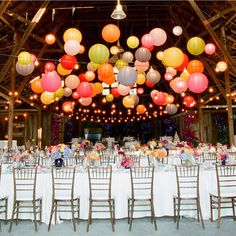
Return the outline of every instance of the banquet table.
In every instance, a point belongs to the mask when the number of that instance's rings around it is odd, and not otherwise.
[[[170,168],[165,166],[155,168],[154,177],[154,198],[155,212],[157,217],[168,216],[173,216],[173,196],[176,192],[176,178],[174,168]],[[131,193],[130,176],[129,170],[125,169],[115,169],[112,174],[112,195],[115,199],[115,215],[116,219],[127,218],[127,200]],[[43,210],[42,215],[42,221],[48,224],[49,221],[52,197],[52,181],[50,169],[45,168],[38,172],[37,181],[37,186],[36,190],[42,197]],[[214,169],[204,169],[203,166],[200,170],[200,194],[203,219],[209,219],[210,215],[209,196],[209,192],[216,190],[216,175]],[[86,170],[80,167],[78,167],[76,171],[75,182],[75,193],[78,193],[80,197],[80,219],[88,219],[89,195],[88,174]],[[2,193],[7,194],[9,198],[8,205],[9,208],[8,215],[9,220],[11,215],[13,202],[13,174],[9,171],[3,171],[2,175],[0,188]],[[33,219],[33,215],[22,213],[18,218],[25,219]],[[96,218],[108,218],[109,214],[95,213],[93,217]],[[69,213],[60,213],[61,218],[70,220],[71,216]],[[196,212],[192,211],[188,211],[186,216],[192,217],[196,217]],[[222,211],[222,215],[232,215],[232,210]],[[148,213],[143,213],[137,212],[140,214],[133,217],[142,217],[147,216]],[[58,217],[58,222],[60,222],[59,215]],[[216,216],[216,211],[214,215]]]

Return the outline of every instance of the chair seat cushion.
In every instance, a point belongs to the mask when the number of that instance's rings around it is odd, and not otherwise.
[[[221,192],[220,195],[220,197],[222,197],[225,198],[223,197],[228,198],[236,198],[236,192]],[[211,192],[210,195],[217,197],[218,197],[218,192],[217,191],[215,192]]]
[[[198,195],[194,194],[189,193],[191,194],[186,193],[182,193],[181,195],[180,193],[180,198],[187,199],[194,199],[198,197],[196,196]],[[173,196],[174,198],[178,198],[178,195],[174,194]]]

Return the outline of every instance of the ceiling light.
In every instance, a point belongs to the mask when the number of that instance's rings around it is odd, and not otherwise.
[[[117,0],[117,4],[115,9],[113,11],[111,15],[111,19],[112,18],[116,20],[121,20],[126,18],[126,15],[122,8],[122,5],[120,5],[120,0]]]

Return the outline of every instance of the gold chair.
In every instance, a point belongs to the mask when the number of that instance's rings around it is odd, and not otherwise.
[[[54,213],[55,213],[55,222],[56,224],[57,217],[57,213],[62,212],[71,212],[72,216],[73,226],[75,232],[76,230],[76,213],[77,215],[77,223],[79,223],[80,209],[80,200],[79,196],[74,193],[75,171],[75,167],[71,168],[72,167],[66,167],[62,168],[52,168],[52,205],[49,223],[48,230],[49,231],[51,227],[52,218]]]
[[[133,154],[128,156],[128,157],[132,159],[134,162],[134,166],[138,167],[139,165],[140,167],[140,156],[138,155]]]
[[[216,163],[217,161],[217,153],[215,152],[203,152],[203,162],[208,161],[210,161]]]
[[[200,204],[199,185],[199,165],[185,166],[181,165],[183,166],[175,166],[177,185],[177,192],[178,193],[173,196],[174,204],[174,221],[176,224],[176,214],[177,216],[177,229],[179,229],[180,213],[182,211],[189,211],[196,210],[197,214],[198,222],[202,221],[201,222],[203,230],[205,228]],[[188,207],[192,205],[196,206],[196,208],[190,208]],[[183,208],[180,207],[183,206]]]
[[[236,220],[235,212],[236,202],[236,165],[228,165],[224,166],[216,166],[217,187],[217,191],[214,191],[210,193],[210,208],[211,216],[210,220],[213,221],[213,210],[216,209],[218,213],[217,226],[217,228],[221,228],[220,227],[221,209],[232,208],[233,215],[233,219]]]
[[[95,212],[109,212],[110,214],[110,219],[112,226],[112,230],[114,233],[115,215],[115,202],[111,195],[112,170],[111,166],[107,166],[105,167],[99,166],[101,167],[88,167],[89,187],[89,212],[87,226],[87,233],[89,230],[89,226],[92,222],[92,213]],[[110,211],[105,211],[103,207],[108,207]],[[94,208],[95,210],[92,209]]]
[[[72,158],[64,158],[64,159],[63,163],[65,167],[72,166],[76,166],[78,162],[77,163],[78,158],[74,157],[70,157]]]
[[[150,211],[151,213],[151,222],[154,223],[155,230],[157,230],[157,227],[155,214],[153,196],[153,192],[154,172],[154,168],[153,166],[149,166],[147,167],[133,167],[130,169],[131,183],[131,196],[128,200],[128,217],[129,229],[131,232],[134,211],[140,212],[141,211]],[[145,210],[142,208],[146,206],[150,206],[150,209]]]
[[[80,155],[80,152],[75,152],[74,154],[74,158],[78,160],[76,160],[76,165],[82,166],[84,161],[85,157],[84,155]]]
[[[16,214],[16,224],[18,224],[18,221],[19,213],[33,213],[34,217],[34,223],[36,233],[37,231],[37,216],[39,213],[39,221],[41,225],[42,217],[42,199],[36,192],[37,169],[38,168],[24,168],[18,169],[14,168],[13,170],[14,192],[14,197],[12,214],[9,232],[11,232],[14,219],[14,218]],[[22,209],[28,209],[27,211],[25,210],[19,211]],[[30,211],[31,207],[33,209]]]
[[[114,155],[109,155],[103,154],[105,155],[101,155],[100,158],[100,165],[105,166],[113,165],[115,162],[115,160]]]

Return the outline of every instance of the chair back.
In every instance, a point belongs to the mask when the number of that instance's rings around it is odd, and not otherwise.
[[[75,160],[76,158],[76,162],[77,164],[76,165],[82,166],[84,161],[85,157],[84,153],[79,152],[75,152],[74,155]]]
[[[136,154],[131,154],[133,155],[129,155],[128,157],[133,160],[134,164],[134,166],[139,167],[140,165],[140,156]]]
[[[109,166],[114,164],[115,162],[115,160],[114,155],[110,154],[102,154],[100,157],[100,165],[105,166]]]
[[[76,166],[78,162],[77,163],[78,158],[76,157],[73,157],[69,158],[64,158],[63,160],[64,166],[67,166],[65,167],[70,166]]]
[[[181,195],[188,195],[199,196],[199,165],[192,165],[186,166],[182,165],[180,166],[175,166],[176,173],[177,187],[177,193],[178,197],[181,197]]]
[[[146,197],[150,199],[152,198],[153,194],[153,189],[154,171],[154,167],[152,166],[149,166],[145,167],[134,167],[130,168],[131,184],[131,190],[132,198],[143,197],[145,196]]]
[[[217,161],[217,153],[215,152],[203,152],[203,162],[208,161],[210,161],[216,163]]]
[[[107,167],[101,166],[97,167],[88,167],[89,187],[90,199],[93,199],[93,197],[104,197],[104,199],[111,199],[111,191],[112,171],[112,167],[110,166],[105,166]]]

